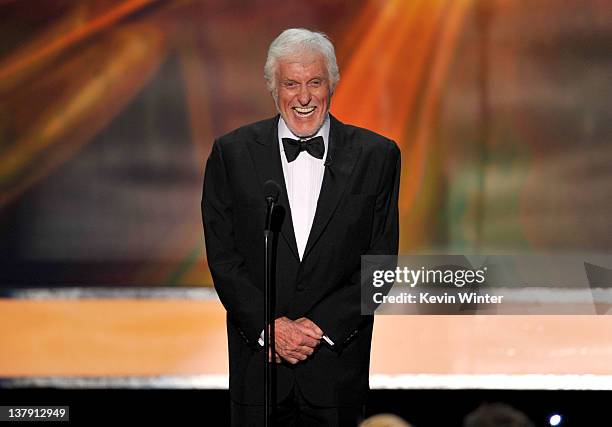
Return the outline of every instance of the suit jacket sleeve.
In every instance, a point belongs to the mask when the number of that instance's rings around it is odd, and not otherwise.
[[[202,203],[202,211],[208,264],[211,272],[215,288],[231,322],[236,326],[247,343],[255,347],[263,327],[263,311],[264,303],[262,291],[254,285],[248,271],[243,257],[236,248],[233,223],[233,212],[235,208],[230,184],[220,144],[216,141],[206,165]]]
[[[399,238],[398,213],[398,203],[401,166],[401,154],[395,143],[390,143],[386,159],[380,186],[376,199],[374,219],[372,225],[372,235],[370,247],[363,255],[397,255]],[[334,343],[334,347],[339,349],[350,341],[358,332],[360,326],[366,319],[361,313],[361,294],[360,271],[356,271],[351,276],[348,282],[330,294],[315,306],[307,316],[317,324]]]

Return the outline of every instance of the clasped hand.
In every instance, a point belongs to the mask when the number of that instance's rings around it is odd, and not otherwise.
[[[303,317],[296,320],[292,320],[286,317],[275,318],[275,348],[276,352],[275,357],[277,363],[281,363],[283,359],[292,364],[296,364],[307,359],[313,353],[315,348],[318,346],[323,335],[323,331],[312,321]]]

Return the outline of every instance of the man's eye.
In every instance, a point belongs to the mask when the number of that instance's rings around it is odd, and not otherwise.
[[[309,85],[312,87],[319,87],[321,85],[321,81],[319,80],[314,80],[310,82],[309,81]]]
[[[284,87],[288,88],[292,88],[296,86],[296,83],[294,82],[286,82],[282,85],[284,85]]]

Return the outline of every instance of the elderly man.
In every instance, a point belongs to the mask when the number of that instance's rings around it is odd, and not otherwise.
[[[341,123],[329,113],[331,98],[340,77],[333,46],[324,34],[302,29],[290,29],[281,33],[270,45],[264,71],[265,79],[280,115],[242,127],[216,140],[206,166],[202,204],[207,256],[215,287],[226,310],[229,347],[232,426],[262,425],[263,420],[265,352],[261,341],[264,319],[263,227],[266,207],[262,188],[266,181],[275,180],[283,187],[278,201],[285,211],[277,244],[275,337],[276,341],[278,425],[356,425],[361,418],[368,387],[369,360],[373,318],[361,315],[360,292],[360,256],[367,254],[398,254],[398,193],[400,170],[400,153],[394,142],[370,131]],[[355,108],[368,101],[355,94]]]

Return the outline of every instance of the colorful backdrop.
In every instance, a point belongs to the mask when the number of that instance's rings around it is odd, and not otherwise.
[[[211,279],[205,262],[200,207],[203,168],[214,138],[234,128],[276,114],[263,80],[263,66],[269,42],[286,27],[305,27],[326,32],[335,44],[342,78],[332,100],[332,113],[343,121],[368,128],[394,139],[402,149],[401,252],[611,252],[610,220],[612,216],[611,71],[612,8],[607,0],[414,0],[208,1],[186,0],[50,0],[35,2],[0,0],[0,283],[3,289],[36,286],[211,286]]]

